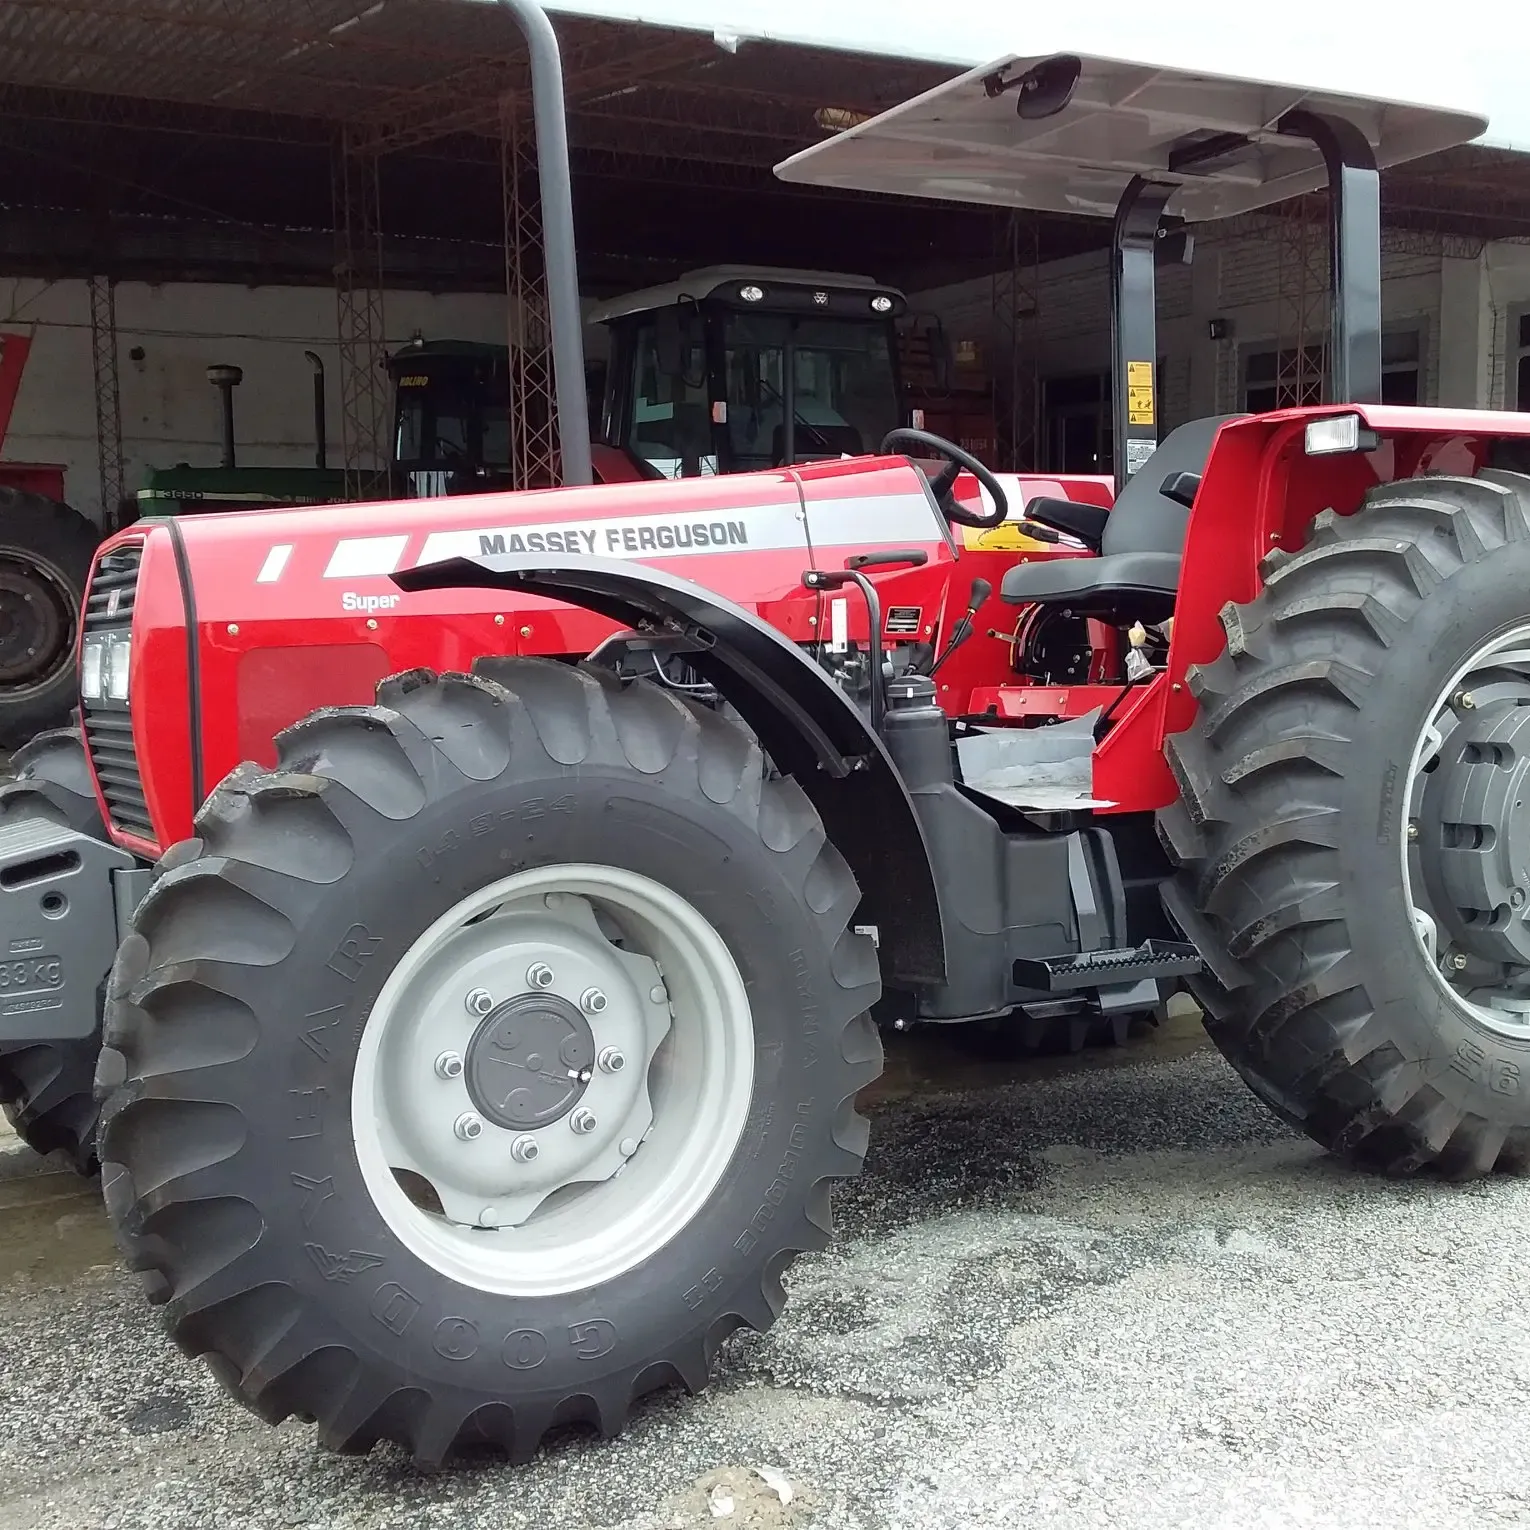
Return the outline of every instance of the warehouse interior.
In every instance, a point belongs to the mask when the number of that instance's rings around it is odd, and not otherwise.
[[[271,0],[257,8],[209,0],[0,0],[0,111],[9,151],[0,161],[0,329],[31,335],[38,378],[24,384],[4,455],[68,454],[73,498],[105,517],[135,488],[146,452],[189,453],[214,436],[204,366],[272,335],[333,343],[335,440],[348,468],[377,460],[390,426],[380,355],[415,329],[444,325],[545,353],[537,193],[525,49],[509,14],[481,0]],[[592,300],[720,261],[869,273],[912,294],[904,370],[913,402],[964,399],[964,435],[1002,468],[1070,468],[1103,438],[1093,388],[1108,331],[1101,255],[1107,231],[1092,221],[824,192],[776,182],[770,167],[806,144],[948,78],[949,66],[557,16],[567,84],[581,290]],[[1473,402],[1513,405],[1530,309],[1530,241],[1530,157],[1470,145],[1390,172],[1382,179],[1390,268],[1409,310],[1428,316],[1397,349],[1420,403],[1460,394],[1471,371]],[[1218,260],[1166,278],[1162,300],[1180,351],[1165,357],[1165,395],[1188,409],[1236,404],[1258,385],[1260,403],[1304,401],[1318,384],[1326,300],[1321,207],[1309,200],[1204,236]],[[283,424],[260,425],[259,368],[249,368],[243,404],[256,444],[270,452],[301,452]],[[521,443],[526,482],[546,474],[551,436]],[[291,393],[303,344],[295,345],[275,393]],[[250,295],[280,289],[291,322]],[[78,416],[68,429],[38,426],[46,410]],[[1472,355],[1451,357],[1467,316]],[[546,366],[528,368],[526,387],[548,388]],[[1251,318],[1226,319],[1245,287]],[[1241,355],[1253,323],[1264,350]]]

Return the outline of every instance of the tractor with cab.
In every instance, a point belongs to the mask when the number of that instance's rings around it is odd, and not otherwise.
[[[177,1342],[266,1420],[302,1416],[337,1450],[394,1440],[425,1465],[482,1442],[524,1460],[560,1425],[618,1431],[641,1396],[671,1383],[699,1390],[727,1333],[775,1320],[792,1258],[827,1243],[833,1183],[860,1171],[869,1137],[855,1097],[879,1070],[881,1024],[1125,1020],[1188,985],[1226,1059],[1282,1118],[1356,1164],[1392,1173],[1524,1171],[1530,1161],[1530,958],[1521,734],[1530,724],[1530,483],[1499,463],[1530,434],[1530,417],[1380,405],[1379,167],[1477,136],[1471,115],[1077,56],[1017,56],[963,76],[781,166],[791,178],[1046,208],[1091,206],[1112,219],[1119,482],[1105,504],[1062,484],[1004,483],[953,444],[896,430],[875,456],[591,488],[574,294],[553,299],[566,487],[440,506],[409,503],[139,523],[98,555],[80,661],[92,828],[56,792],[0,820],[0,912],[11,957],[8,1032],[82,1045],[104,984],[105,1030],[97,1076],[103,1192],[120,1247]],[[1183,228],[1328,184],[1334,295],[1327,404],[1154,430],[1153,250]],[[573,281],[555,36],[531,0],[506,0],[531,39],[551,272]],[[1033,552],[984,541],[1013,523],[1067,537]],[[1085,672],[1028,667],[1083,642]],[[948,464],[929,479],[908,458],[936,453]]]

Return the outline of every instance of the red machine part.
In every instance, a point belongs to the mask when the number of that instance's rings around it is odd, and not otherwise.
[[[1477,411],[1352,404],[1339,409],[1293,409],[1236,421],[1222,427],[1212,448],[1190,518],[1166,669],[1128,698],[1094,756],[1094,791],[1118,812],[1159,810],[1179,795],[1164,755],[1163,738],[1189,726],[1197,706],[1184,680],[1191,665],[1213,661],[1226,645],[1219,615],[1226,604],[1252,600],[1260,584],[1260,562],[1272,549],[1300,547],[1311,520],[1326,507],[1348,515],[1374,485],[1434,472],[1470,475],[1485,465],[1495,440],[1530,437],[1530,417]],[[1307,456],[1304,439],[1308,421],[1337,413],[1356,413],[1380,440],[1371,452]]]
[[[996,592],[978,614],[975,636],[939,672],[941,705],[950,713],[1024,725],[1116,705],[1115,724],[1095,753],[1095,794],[1119,811],[1152,811],[1175,799],[1161,741],[1194,715],[1184,673],[1221,650],[1220,609],[1255,594],[1260,559],[1273,547],[1300,544],[1306,524],[1325,506],[1349,512],[1374,483],[1434,470],[1469,473],[1484,462],[1493,437],[1530,433],[1530,423],[1485,413],[1376,407],[1357,411],[1382,440],[1373,452],[1308,458],[1302,441],[1306,422],[1331,410],[1293,410],[1229,424],[1216,439],[1191,519],[1168,666],[1151,681],[1123,693],[1096,668],[1087,685],[1033,686],[1013,673],[1010,642],[987,633],[1010,629],[1019,613],[996,595],[1005,569],[1019,557],[1074,555],[1020,541],[1014,527],[950,536],[915,469],[901,459],[861,459],[758,474],[237,516],[194,517],[177,525],[196,615],[189,642],[175,548],[168,525],[137,526],[105,545],[146,544],[134,630],[133,731],[151,817],[167,842],[189,833],[196,798],[243,758],[269,764],[273,733],[319,706],[370,702],[377,679],[406,668],[465,669],[482,653],[582,655],[612,632],[610,620],[551,600],[476,590],[400,593],[388,575],[424,562],[494,551],[578,551],[654,563],[720,592],[800,644],[827,642],[833,621],[851,642],[867,641],[865,608],[857,599],[802,590],[804,568],[840,568],[852,552],[907,546],[927,555],[924,566],[872,569],[895,639],[940,644],[965,606],[974,578],[987,578]],[[1097,481],[1019,480],[1018,491],[1102,502]],[[147,854],[160,847],[119,835],[121,842]]]
[[[197,798],[243,758],[271,764],[274,733],[320,706],[370,702],[379,678],[409,668],[466,669],[483,653],[584,655],[611,633],[614,623],[585,610],[535,597],[472,590],[402,593],[388,576],[400,569],[461,555],[523,551],[628,557],[655,564],[720,592],[800,644],[829,641],[831,621],[851,643],[868,641],[866,610],[858,598],[809,592],[800,583],[807,567],[842,568],[850,554],[878,548],[918,548],[928,559],[922,567],[873,569],[894,640],[936,642],[965,608],[973,576],[983,573],[995,586],[1016,551],[962,546],[935,509],[921,475],[901,457],[828,462],[768,473],[432,500],[188,518],[175,524],[145,523],[110,539],[100,556],[134,542],[143,545],[132,664],[133,736],[150,815],[167,844],[189,833]],[[943,699],[953,714],[968,709],[970,685],[997,686],[1011,676],[1008,645],[985,637],[961,657],[965,679]],[[1099,499],[1101,484],[1039,480],[1029,492]],[[120,843],[148,855],[161,847],[119,832]],[[195,629],[188,636],[181,568],[189,582]],[[913,610],[917,630],[899,630]],[[958,492],[977,500],[971,482]]]
[[[3,451],[32,340],[28,334],[0,331],[0,451]],[[62,502],[64,498],[65,468],[61,465],[0,461],[0,485]]]

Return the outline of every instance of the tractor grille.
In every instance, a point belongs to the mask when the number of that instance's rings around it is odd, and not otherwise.
[[[135,544],[121,548],[102,559],[95,571],[86,599],[83,624],[86,630],[130,627],[136,596],[136,590],[142,554],[141,546]]]
[[[921,608],[909,606],[893,606],[888,611],[885,624],[885,632],[890,635],[914,635],[919,631],[921,616]]]
[[[86,742],[111,822],[119,829],[152,841],[153,829],[134,749],[131,715],[127,705],[112,701],[81,701]],[[112,552],[99,562],[87,593],[83,621],[84,631],[127,630],[131,626],[142,550],[134,544]]]

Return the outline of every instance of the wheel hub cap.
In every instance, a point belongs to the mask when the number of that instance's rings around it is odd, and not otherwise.
[[[504,1002],[487,1015],[470,1042],[466,1056],[466,1087],[476,1107],[487,1120],[506,1130],[523,1131],[545,1127],[566,1117],[585,1093],[595,1066],[596,1044],[590,1024],[576,1006],[556,994],[529,991]]]
[[[1484,712],[1474,710],[1443,747],[1437,784],[1426,788],[1423,831],[1439,851],[1439,874],[1450,903],[1443,911],[1450,934],[1460,948],[1486,961],[1530,965],[1530,926],[1522,915],[1530,888],[1530,812],[1525,811],[1527,778],[1530,774],[1530,708],[1507,701]]]
[[[71,655],[72,623],[65,595],[42,568],[0,559],[0,685],[13,686],[27,685],[56,670]]]
[[[393,1232],[433,1266],[479,1288],[520,1295],[584,1289],[640,1261],[665,1244],[705,1200],[731,1160],[749,1114],[755,1041],[748,994],[726,943],[698,910],[661,885],[617,867],[578,864],[517,873],[465,898],[422,933],[396,965],[366,1019],[354,1073],[352,1122],[358,1159],[369,1193]]]
[[[1404,839],[1403,876],[1416,936],[1436,978],[1454,1004],[1485,1028],[1506,1036],[1530,1040],[1530,628],[1516,628],[1484,644],[1457,670],[1429,713],[1415,747],[1409,777],[1408,831]]]

